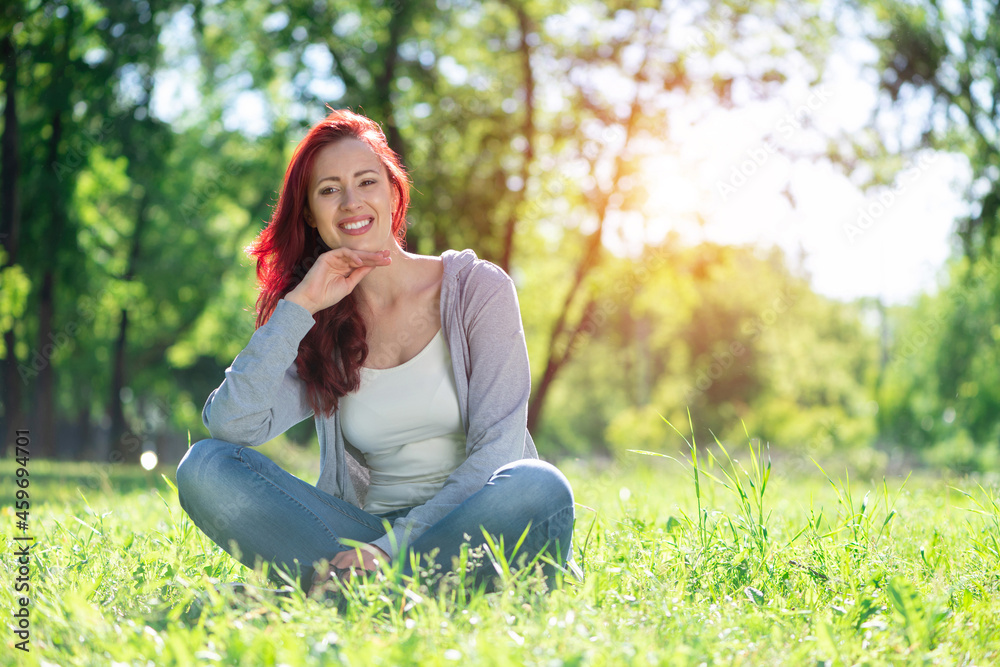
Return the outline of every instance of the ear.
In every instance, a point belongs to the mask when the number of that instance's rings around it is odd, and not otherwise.
[[[311,227],[316,228],[316,224],[311,212],[307,206],[304,210],[304,217],[307,225]]]

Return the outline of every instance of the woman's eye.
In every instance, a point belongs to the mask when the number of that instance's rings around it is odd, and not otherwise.
[[[320,194],[330,194],[334,192],[334,189],[330,187],[325,187],[327,188],[323,188],[320,192]]]
[[[362,180],[362,185],[368,185],[373,184],[376,182],[375,181],[371,179],[367,179],[363,181]]]

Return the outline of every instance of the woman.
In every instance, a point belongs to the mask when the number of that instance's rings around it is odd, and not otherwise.
[[[404,251],[409,178],[375,122],[340,109],[313,128],[298,147],[287,170],[282,193],[270,221],[252,247],[260,288],[256,331],[205,404],[202,417],[212,437],[192,445],[176,470],[180,505],[212,540],[249,567],[268,562],[277,581],[285,571],[307,590],[327,575],[326,562],[335,573],[375,570],[381,562],[398,562],[404,575],[429,562],[453,568],[465,544],[480,559],[471,572],[477,582],[490,585],[493,561],[482,556],[487,535],[505,545],[509,562],[568,561],[574,514],[572,492],[563,474],[539,459],[525,424],[531,379],[515,289],[506,273],[467,250],[429,258]],[[253,449],[312,415],[320,441],[321,472],[315,487],[293,476]]]

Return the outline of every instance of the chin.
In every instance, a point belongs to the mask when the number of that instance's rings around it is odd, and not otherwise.
[[[387,249],[392,250],[395,243],[393,237],[389,236],[377,238],[373,235],[367,234],[365,236],[355,239],[345,239],[344,245],[353,249],[375,252]]]
[[[340,234],[334,239],[324,239],[320,237],[324,251],[332,249],[343,248],[355,250],[375,252],[386,249],[393,250],[393,246],[399,246],[391,232],[380,234],[376,231],[370,230],[361,236],[353,236],[346,234]]]

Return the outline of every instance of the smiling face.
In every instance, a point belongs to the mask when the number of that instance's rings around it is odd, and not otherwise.
[[[392,228],[393,189],[389,178],[379,158],[364,141],[353,138],[344,138],[322,148],[316,155],[310,180],[306,221],[310,226],[316,228],[323,241],[332,249],[344,247],[361,250],[377,251],[395,246]]]

